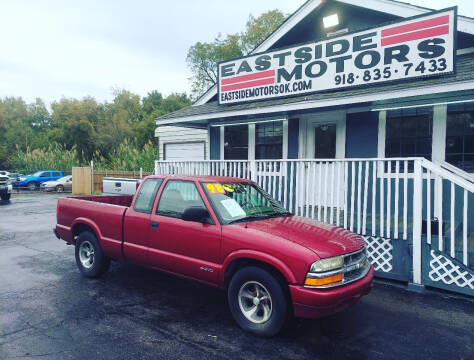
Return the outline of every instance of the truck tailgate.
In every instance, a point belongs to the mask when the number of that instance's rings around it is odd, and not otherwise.
[[[87,200],[83,198],[76,198],[71,197],[67,198],[62,198],[58,199],[57,217],[57,224],[56,228],[61,238],[70,243],[74,242],[74,238],[73,230],[75,225],[82,224],[89,226],[93,229],[100,242],[103,252],[109,256],[117,259],[121,257],[121,248],[123,228],[123,217],[128,207],[124,206]]]

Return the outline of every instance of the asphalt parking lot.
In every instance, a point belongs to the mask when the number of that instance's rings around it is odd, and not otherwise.
[[[74,260],[74,248],[55,238],[51,230],[55,223],[56,200],[59,194],[23,194],[12,196],[11,202],[0,202],[0,359],[159,359],[238,359],[474,359],[474,300],[429,291],[421,294],[409,292],[400,287],[377,282],[371,294],[363,299],[354,307],[334,316],[321,320],[297,320],[279,336],[271,339],[257,338],[241,331],[234,322],[227,307],[225,294],[213,288],[128,264],[113,263],[110,270],[100,279],[92,280],[81,277]]]

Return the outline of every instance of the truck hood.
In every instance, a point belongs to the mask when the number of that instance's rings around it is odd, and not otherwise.
[[[248,228],[271,234],[299,244],[315,252],[321,258],[325,258],[353,252],[362,248],[365,244],[362,237],[340,227],[297,216],[288,216],[252,221],[245,223]]]

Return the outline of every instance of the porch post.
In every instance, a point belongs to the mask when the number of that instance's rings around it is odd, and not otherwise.
[[[418,158],[414,160],[414,174],[413,197],[413,283],[412,288],[418,288],[422,289],[421,280],[422,261],[421,246],[422,213],[422,202],[423,198],[422,196],[423,184],[421,160],[422,159]]]
[[[251,172],[250,176],[252,181],[257,182],[257,168],[255,159],[251,159],[253,160],[249,160],[249,164]]]

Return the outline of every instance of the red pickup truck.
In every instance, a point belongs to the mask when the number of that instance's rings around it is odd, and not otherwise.
[[[368,261],[363,238],[344,229],[291,214],[256,184],[246,179],[222,177],[172,176],[149,176],[142,182],[135,196],[92,196],[59,198],[57,206],[57,224],[54,230],[57,237],[75,245],[75,255],[78,268],[85,277],[98,277],[108,269],[111,260],[124,260],[226,289],[231,313],[238,324],[244,329],[258,335],[271,336],[278,333],[290,316],[315,318],[335,313],[353,304],[362,296],[368,294],[372,286],[373,268]]]

